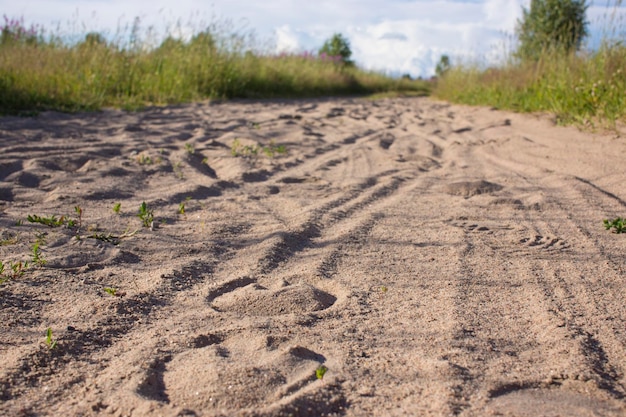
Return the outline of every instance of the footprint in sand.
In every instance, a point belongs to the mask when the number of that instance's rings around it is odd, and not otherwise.
[[[571,392],[564,390],[554,389],[528,388],[508,392],[495,396],[486,407],[490,415],[508,415],[520,417],[547,416],[594,416],[617,415],[620,408],[608,401],[604,401],[588,397],[578,392]]]
[[[229,336],[206,335],[193,339],[199,342],[191,349],[162,360],[156,360],[137,390],[140,395],[159,401],[167,400],[171,405],[194,410],[219,410],[223,412],[252,408],[256,410],[272,406],[278,402],[284,403],[295,400],[305,388],[317,381],[316,369],[327,360],[324,356],[300,345],[287,346],[271,337],[254,330],[238,331]]]
[[[566,249],[571,246],[561,239],[557,237],[543,236],[537,235],[535,236],[521,239],[520,243],[530,247],[546,250],[557,249]]]
[[[501,185],[483,180],[478,181],[465,181],[448,184],[444,189],[446,193],[457,196],[460,196],[468,198],[476,195],[493,193],[499,191],[503,188]]]
[[[285,286],[277,290],[269,290],[255,283],[216,298],[211,305],[215,310],[223,312],[232,312],[255,316],[274,316],[288,314],[303,314],[326,309],[333,305],[338,300],[335,296],[310,285],[303,283]]]

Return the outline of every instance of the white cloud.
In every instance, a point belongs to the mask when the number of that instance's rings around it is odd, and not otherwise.
[[[301,48],[299,39],[298,34],[293,31],[289,25],[283,25],[275,29],[275,42],[276,44],[275,48],[277,52],[296,52]]]
[[[492,28],[506,31],[510,31],[515,27],[517,19],[522,15],[521,11],[523,2],[519,0],[486,0],[483,4],[483,8],[485,16],[485,23]]]

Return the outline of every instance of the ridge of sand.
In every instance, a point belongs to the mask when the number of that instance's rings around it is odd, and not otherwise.
[[[421,98],[372,101],[353,99],[204,103],[149,109],[136,113],[108,110],[99,113],[72,115],[45,113],[32,119],[0,117],[0,261],[28,260],[35,240],[42,239],[41,254],[48,263],[0,286],[0,415],[329,416],[621,416],[626,414],[625,238],[603,230],[602,219],[626,215],[626,140],[552,125],[546,118],[452,105]],[[52,228],[25,221],[28,215],[76,217],[74,206],[83,208],[82,228]],[[154,230],[142,227],[136,211],[144,200],[154,212]],[[51,351],[44,341],[49,326],[58,345]],[[322,365],[329,369],[320,381],[315,373]],[[118,289],[115,296],[105,293],[105,287]],[[237,140],[239,157],[230,151]],[[275,153],[284,144],[287,154]]]

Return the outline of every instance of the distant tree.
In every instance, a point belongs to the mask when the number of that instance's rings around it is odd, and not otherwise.
[[[83,42],[86,46],[105,45],[106,45],[106,41],[103,35],[99,33],[95,32],[90,32],[85,35],[85,38]]]
[[[352,53],[349,41],[339,33],[335,33],[332,37],[325,42],[319,51],[319,55],[323,55],[333,57],[339,57],[344,64],[351,65],[355,64],[350,59]]]
[[[449,56],[445,54],[441,56],[439,61],[436,66],[435,72],[437,77],[441,77],[451,68]]]
[[[537,60],[543,52],[552,51],[567,53],[578,50],[588,33],[587,27],[589,23],[584,19],[588,6],[586,0],[531,0],[529,9],[523,8],[523,17],[517,21],[516,33],[520,43],[515,55],[519,58],[525,60]]]

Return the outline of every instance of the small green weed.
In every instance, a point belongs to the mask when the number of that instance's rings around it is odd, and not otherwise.
[[[49,349],[52,350],[58,347],[57,341],[53,338],[52,328],[51,330],[50,326],[46,331],[46,338],[45,342]]]
[[[185,203],[183,202],[179,203],[178,214],[183,215],[185,214]]]
[[[121,207],[121,203],[116,203],[113,207],[113,211],[115,214],[119,214],[120,212]]]
[[[105,242],[110,243],[114,245],[118,245],[120,243],[120,239],[119,236],[116,236],[110,233],[101,233],[95,232],[89,237]]]
[[[152,158],[148,155],[141,154],[136,157],[136,161],[141,165],[152,165],[154,162]]]
[[[10,279],[16,279],[21,277],[24,275],[25,271],[28,267],[28,263],[20,261],[10,261],[8,265],[10,271],[5,271],[7,264],[0,261],[0,284],[4,283]]]
[[[75,211],[78,217],[78,228],[79,230],[82,226],[82,221],[83,209],[79,206],[75,206]]]
[[[316,375],[317,379],[322,380],[325,374],[328,370],[327,366],[321,365],[316,369]]]
[[[105,287],[103,291],[112,296],[117,296],[118,289],[110,287]]]
[[[617,218],[613,220],[606,219],[603,221],[606,229],[607,230],[613,229],[613,233],[617,233],[618,234],[622,233],[626,233],[626,220],[625,218],[617,217]]]
[[[138,230],[132,231],[132,232],[128,229],[123,233],[119,235],[115,235],[111,233],[101,233],[95,232],[89,237],[92,238],[115,245],[119,245],[122,239],[134,236]]]
[[[31,246],[32,261],[33,263],[39,266],[44,266],[48,262],[43,258],[40,247],[40,243],[41,242],[37,241]]]
[[[36,236],[35,242],[39,243],[41,245],[45,245],[46,243],[46,238],[48,234],[47,232],[38,232],[34,235]]]
[[[234,157],[252,158],[256,158],[256,157],[261,149],[261,147],[257,145],[251,146],[253,145],[242,145],[239,139],[235,139],[231,147],[231,155]]]
[[[137,215],[142,221],[143,227],[145,227],[152,228],[153,226],[154,217],[153,210],[149,209],[148,208],[147,203],[143,202],[140,206],[139,211]]]
[[[281,155],[286,154],[287,151],[285,145],[276,145],[273,139],[268,146],[252,145],[242,145],[239,139],[235,139],[231,147],[231,155],[234,157],[240,157],[252,159],[256,158],[260,152],[263,152],[267,157],[272,158],[276,157],[277,155]]]
[[[4,246],[13,245],[18,243],[18,238],[17,234],[13,235],[7,234],[3,234],[1,239],[0,237],[0,246]]]
[[[195,153],[195,148],[193,144],[191,143],[187,143],[184,145],[187,152],[192,155]]]
[[[286,154],[287,151],[285,146],[283,145],[276,145],[274,141],[270,141],[270,142],[269,146],[263,147],[263,151],[269,158],[273,158],[278,155],[281,155]]]
[[[173,169],[174,172],[179,179],[184,179],[184,174],[182,170],[182,162],[178,161],[172,165]]]
[[[22,226],[23,224],[23,220],[19,219],[16,222],[16,226]]]
[[[51,227],[59,227],[65,225],[67,222],[65,216],[61,216],[58,220],[54,215],[47,217],[41,217],[37,215],[28,215],[27,220],[32,223],[39,223]]]
[[[18,262],[10,262],[10,267],[12,275],[12,278],[18,278],[23,276],[25,272],[29,265],[28,262],[16,261]]]

